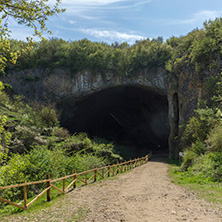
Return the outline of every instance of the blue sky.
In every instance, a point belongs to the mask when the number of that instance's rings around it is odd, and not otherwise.
[[[66,12],[50,18],[47,25],[53,33],[53,37],[61,38],[67,40],[78,40],[86,38],[92,41],[105,42],[109,43],[116,42],[122,42],[126,41],[132,45],[137,40],[148,38],[155,38],[161,35],[165,40],[173,36],[178,36],[185,35],[197,27],[202,28],[204,20],[213,19],[217,17],[222,17],[222,4],[221,0],[63,0],[61,7],[66,8]],[[24,39],[32,33],[29,29],[22,26],[17,26],[12,21],[11,26],[13,33],[12,37],[19,39]],[[49,3],[52,4],[54,0],[49,0]]]

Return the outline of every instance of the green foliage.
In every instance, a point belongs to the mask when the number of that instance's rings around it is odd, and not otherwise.
[[[99,157],[96,152],[88,153],[77,153],[74,155],[70,156],[63,147],[54,147],[53,149],[49,149],[45,146],[34,146],[29,153],[25,154],[13,154],[5,165],[0,168],[0,186],[4,186],[12,184],[16,184],[24,182],[24,180],[30,181],[34,181],[41,180],[45,178],[47,174],[50,174],[51,178],[58,178],[68,174],[72,174],[74,169],[80,172],[94,168],[95,165],[99,167],[103,166],[109,163],[107,161],[104,157]],[[16,188],[15,189],[5,190],[0,192],[1,197],[14,201],[18,200],[23,198],[23,194],[22,189]],[[29,197],[35,194],[40,192],[42,188],[44,188],[45,184],[31,186],[31,190],[29,190]],[[0,203],[0,207],[5,204]]]
[[[72,174],[75,168],[78,172],[94,168],[96,164],[98,167],[123,160],[120,156],[114,153],[115,149],[113,144],[93,141],[84,133],[71,136],[66,129],[59,127],[57,113],[51,105],[46,106],[36,103],[32,107],[24,104],[22,96],[15,96],[13,100],[10,100],[3,90],[3,84],[0,84],[1,89],[0,99],[1,97],[0,110],[0,143],[1,147],[0,152],[0,186],[22,183],[26,180],[32,181],[45,179],[46,174],[50,174],[52,178],[57,178],[68,174]],[[22,188],[14,188],[0,191],[0,196],[12,201],[17,201],[23,199],[23,192]],[[30,186],[27,196],[31,197],[41,192],[45,185],[43,184]],[[4,202],[0,204],[1,209],[5,206]],[[9,134],[6,129],[10,130]]]
[[[213,128],[208,137],[207,141],[206,141],[209,147],[209,150],[212,152],[222,152],[222,124],[220,124],[222,123],[218,124]]]
[[[46,22],[50,16],[66,11],[63,9],[59,9],[59,6],[62,0],[55,0],[55,4],[51,7],[48,3],[48,0],[43,0],[41,1],[37,0],[31,1],[27,0],[19,1],[10,0],[4,1],[6,0],[0,0],[0,72],[4,72],[5,67],[11,63],[15,64],[18,58],[33,48],[33,39],[27,38],[29,44],[23,44],[20,40],[17,45],[19,45],[18,50],[13,50],[16,48],[11,46],[11,42],[8,38],[10,35],[10,31],[8,28],[8,21],[11,17],[15,21],[20,25],[24,25],[30,27],[34,30],[34,34],[42,38],[42,33],[46,31],[46,32],[51,33],[46,26]]]
[[[68,130],[62,127],[54,127],[52,131],[52,136],[53,136],[65,139],[69,137],[70,135]]]
[[[215,153],[210,153],[196,157],[193,161],[192,167],[189,167],[188,170],[188,175],[191,177],[198,178],[199,181],[203,183],[212,182],[222,182],[222,155],[221,153],[213,152]]]
[[[61,39],[51,39],[49,40],[43,40],[35,45],[34,49],[20,57],[14,69],[20,69],[36,67],[49,68],[65,67],[70,69],[74,73],[84,70],[103,73],[111,71],[119,74],[126,75],[132,74],[143,68],[150,68],[154,69],[158,67],[164,67],[167,60],[171,57],[172,47],[163,42],[158,40],[158,39],[138,41],[134,45],[130,46],[126,43],[110,45],[103,43],[92,42],[86,39],[78,41],[72,41],[68,42]]]
[[[166,42],[174,48],[173,55],[170,62],[169,61],[167,65],[167,69],[176,73],[176,72],[180,71],[183,67],[187,67],[194,68],[197,72],[201,73],[203,71],[218,72],[220,67],[221,54],[222,48],[222,37],[221,33],[222,27],[222,18],[217,18],[213,21],[211,20],[204,22],[204,28],[200,30],[196,29],[186,35],[179,38],[173,37]]]
[[[215,110],[211,108],[206,108],[204,109],[197,109],[196,112],[197,116],[192,117],[188,122],[185,128],[185,129],[184,133],[182,137],[183,145],[185,146],[189,146],[197,141],[205,141],[205,138],[206,140],[208,134],[214,125],[221,119],[220,114],[218,117],[218,110]]]
[[[43,107],[39,112],[38,115],[40,116],[42,123],[49,127],[53,127],[58,125],[58,120],[57,116],[58,116],[55,110],[55,109],[52,108],[48,106]]]
[[[182,171],[185,171],[189,168],[187,167],[191,167],[193,165],[194,161],[195,160],[197,156],[195,152],[191,150],[187,149],[184,154],[186,155],[184,156],[183,161],[181,167]]]

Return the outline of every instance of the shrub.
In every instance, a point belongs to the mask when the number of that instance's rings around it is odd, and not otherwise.
[[[43,139],[44,138],[40,135],[40,131],[37,127],[33,126],[30,126],[32,127],[18,125],[17,127],[16,125],[15,131],[13,135],[14,139],[11,144],[10,149],[14,152],[22,153],[28,150],[30,150],[32,145],[37,144],[42,145],[47,143],[47,140]]]
[[[187,146],[191,146],[191,144],[196,142],[197,141],[205,141],[208,135],[208,134],[217,122],[220,122],[221,118],[220,120],[221,117],[217,115],[217,110],[210,108],[207,107],[203,109],[198,109],[195,111],[197,115],[198,116],[193,116],[189,121],[185,129],[183,137],[182,135],[182,140],[186,147]]]
[[[69,131],[66,129],[62,127],[57,127],[53,128],[52,132],[52,136],[55,136],[61,138],[67,138],[71,135],[69,135]]]
[[[43,125],[44,123],[49,127],[53,127],[58,125],[58,120],[57,116],[58,116],[55,109],[54,108],[45,106],[45,107],[42,108],[38,113],[41,118]]]
[[[188,170],[191,176],[195,176],[200,178],[201,179],[202,177],[202,183],[211,181],[216,182],[222,182],[222,153],[218,153],[217,152],[213,153],[210,153],[197,157],[194,162],[192,167],[188,168]]]
[[[182,163],[181,168],[182,171],[186,171],[189,167],[191,167],[194,162],[194,161],[197,156],[197,154],[191,150],[187,149],[184,153],[185,153],[184,158]]]
[[[196,154],[199,156],[206,153],[207,151],[207,146],[201,141],[196,141],[196,142],[192,144],[191,150]]]
[[[216,125],[212,131],[211,132],[207,140],[207,143],[209,147],[209,150],[213,152],[222,152],[222,125],[221,123],[217,125]]]

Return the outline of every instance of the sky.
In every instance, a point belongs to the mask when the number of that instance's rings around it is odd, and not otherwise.
[[[156,38],[160,36],[165,40],[173,36],[178,37],[182,35],[185,35],[194,29],[203,27],[203,21],[211,19],[213,20],[217,17],[222,17],[222,0],[63,0],[61,7],[66,9],[66,12],[49,18],[46,26],[54,33],[51,37],[60,38],[73,41],[86,38],[92,41],[101,42],[105,42],[109,44],[116,42],[120,43],[125,42],[132,44],[137,40],[149,38]],[[18,39],[24,40],[26,37],[31,35],[32,30],[23,26],[16,25],[14,21],[9,24],[12,31],[12,37]],[[53,4],[54,0],[49,0],[49,4]],[[46,39],[50,37],[45,34]]]

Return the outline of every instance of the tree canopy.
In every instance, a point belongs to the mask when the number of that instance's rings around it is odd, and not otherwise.
[[[65,40],[53,38],[49,40],[43,40],[40,42],[36,42],[33,49],[19,58],[16,65],[8,66],[8,69],[13,69],[20,70],[28,68],[46,68],[50,69],[63,67],[70,69],[74,73],[84,70],[95,72],[105,73],[110,71],[122,75],[130,75],[144,68],[155,69],[160,67],[164,68],[165,64],[171,57],[172,51],[172,47],[163,42],[162,42],[157,39],[137,41],[134,45],[130,46],[125,42],[121,44],[115,43],[111,45],[104,43],[92,42],[86,39],[75,41],[65,41]],[[11,40],[12,50],[15,51],[19,48],[19,44],[16,40]]]
[[[7,62],[15,63],[17,59],[21,54],[30,49],[30,44],[29,47],[22,47],[22,51],[10,52],[10,42],[8,38],[10,35],[10,31],[8,27],[8,22],[10,18],[16,21],[20,25],[24,25],[33,29],[33,34],[37,36],[42,37],[42,33],[45,32],[51,33],[51,31],[47,29],[46,24],[48,17],[66,11],[63,9],[58,8],[62,0],[55,0],[55,4],[51,6],[49,3],[49,0],[0,0],[0,71],[3,71],[6,66]],[[32,43],[32,38],[28,38],[29,43]]]

